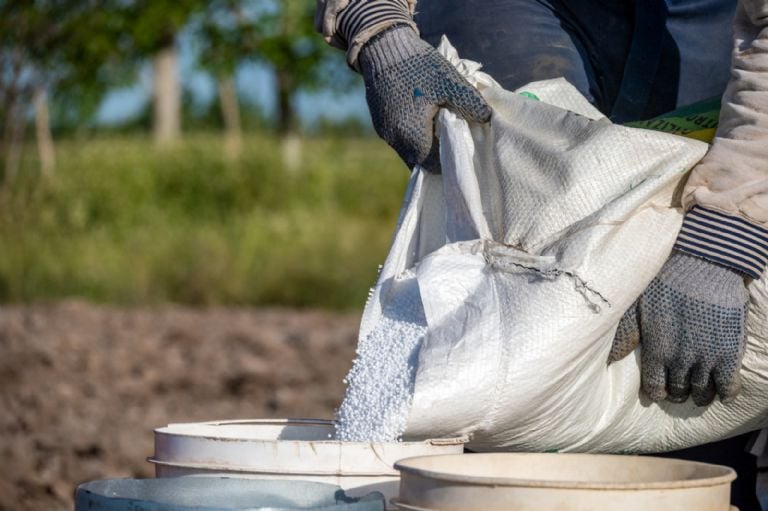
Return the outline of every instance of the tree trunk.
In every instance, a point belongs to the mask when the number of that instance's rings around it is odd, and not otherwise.
[[[278,114],[277,121],[277,130],[281,140],[281,152],[283,167],[290,172],[295,172],[300,167],[302,158],[302,148],[301,139],[296,129],[295,114],[291,103],[292,93],[292,78],[289,73],[278,70],[277,75]]]
[[[6,117],[2,120],[3,130],[0,139],[0,159],[3,165],[2,172],[2,180],[0,188],[3,192],[10,188],[18,172],[21,159],[25,124],[23,116],[24,97],[23,88],[20,84],[21,78],[24,71],[22,52],[21,48],[15,48],[9,54],[3,55],[9,59],[2,59],[3,69],[9,74],[3,77],[4,88],[1,108]]]
[[[14,102],[9,107],[4,128],[4,162],[3,185],[3,189],[10,189],[18,174],[21,161],[25,128],[25,122],[23,112],[23,102],[17,97]]]
[[[218,92],[222,117],[224,126],[224,149],[226,158],[237,159],[240,155],[242,147],[241,125],[240,112],[235,84],[233,76],[228,76],[220,77],[218,81]]]
[[[41,168],[41,175],[48,177],[53,175],[56,163],[55,156],[55,148],[50,126],[49,106],[47,93],[45,87],[40,87],[35,91],[34,98],[36,135],[37,146]]]
[[[154,58],[154,66],[153,89],[154,100],[153,135],[155,142],[159,145],[167,145],[179,140],[181,129],[181,90],[178,73],[176,46],[172,44],[158,51]]]
[[[277,99],[278,105],[277,130],[280,137],[285,136],[295,131],[295,123],[294,114],[291,102],[292,90],[291,84],[292,80],[289,73],[278,69],[277,74]]]
[[[295,172],[301,167],[303,150],[301,137],[297,133],[293,132],[283,136],[281,139],[281,156],[284,169],[290,172]]]

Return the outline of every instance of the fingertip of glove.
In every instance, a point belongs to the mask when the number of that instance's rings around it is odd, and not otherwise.
[[[733,373],[729,379],[726,373],[725,375],[716,369],[713,376],[717,391],[717,395],[723,404],[730,404],[736,399],[741,389],[741,381],[738,372]]]
[[[629,349],[623,346],[619,347],[613,346],[608,356],[607,363],[609,366],[627,357],[635,348]]]
[[[485,123],[489,122],[492,116],[493,110],[479,91],[469,83],[462,79],[462,83],[453,93],[448,95],[443,105],[456,112],[464,119],[471,122],[480,123]]]
[[[625,358],[637,348],[637,344],[625,339],[620,339],[616,338],[614,341],[614,346],[612,347],[608,357],[608,366]]]
[[[654,402],[659,402],[663,401],[668,398],[668,393],[664,387],[659,387],[655,386],[651,387],[644,387],[644,391],[649,398]]]
[[[620,322],[616,331],[609,355],[608,360],[609,365],[624,358],[634,351],[640,343],[640,334],[634,307],[627,311]]]
[[[666,386],[667,384],[666,370],[663,365],[656,363],[650,363],[644,360],[642,366],[641,382],[642,388],[644,392],[652,401],[657,402],[663,401],[667,398],[668,394]]]
[[[708,406],[713,401],[717,394],[716,393],[714,385],[711,380],[702,385],[693,384],[691,388],[691,396],[692,400],[696,406],[703,407]]]
[[[486,103],[484,107],[484,111],[480,116],[480,117],[477,122],[484,123],[488,123],[491,119],[493,111],[491,107]]]
[[[419,164],[426,170],[431,173],[438,174],[441,172],[441,168],[439,152],[439,145],[437,141],[434,141],[429,153]]]
[[[740,391],[740,385],[734,383],[730,388],[723,390],[718,389],[717,394],[722,404],[732,404],[737,398]]]
[[[693,401],[696,406],[701,407],[705,407],[712,403],[716,395],[714,391],[710,392],[705,392],[701,393],[693,392],[691,396]]]
[[[473,108],[467,110],[465,118],[469,121],[483,124],[489,122],[492,116],[493,110],[478,91],[475,91],[477,104],[473,105]]]

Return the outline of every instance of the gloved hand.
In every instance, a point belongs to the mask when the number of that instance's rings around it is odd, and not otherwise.
[[[469,121],[486,122],[490,119],[491,109],[478,91],[459,74],[454,67],[431,46],[420,39],[413,29],[407,26],[394,26],[371,39],[362,49],[358,60],[366,86],[366,96],[375,130],[394,149],[410,168],[419,164],[432,171],[439,170],[439,157],[438,146],[433,131],[433,120],[440,107],[447,107]]]
[[[668,400],[674,402],[684,402],[690,395],[697,406],[705,406],[711,403],[717,393],[724,403],[736,397],[740,387],[739,373],[745,345],[745,326],[748,296],[743,276],[734,270],[681,252],[675,251],[646,290],[622,318],[617,331],[609,358],[609,363],[623,358],[641,344],[641,370],[642,388],[653,401]]]

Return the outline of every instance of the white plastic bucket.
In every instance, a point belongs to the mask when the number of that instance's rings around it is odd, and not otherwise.
[[[461,453],[467,438],[436,439],[419,442],[380,443],[343,442],[331,440],[334,429],[332,421],[307,419],[252,420],[173,424],[155,430],[155,454],[147,460],[155,465],[157,478],[197,474],[225,474],[231,477],[304,480],[338,485],[354,497],[364,496],[374,490],[383,493],[388,500],[398,495],[399,473],[393,466],[399,460],[415,456]]]
[[[421,457],[399,461],[396,466],[401,472],[401,487],[396,503],[400,509],[412,511],[508,511],[568,511],[601,510],[644,511],[729,511],[730,485],[737,475],[728,467],[673,459],[633,456],[574,454],[487,453],[476,454]]]

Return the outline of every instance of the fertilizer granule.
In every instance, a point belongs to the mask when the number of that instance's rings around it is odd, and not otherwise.
[[[356,359],[345,381],[347,388],[345,397],[337,413],[336,439],[343,441],[386,442],[399,441],[405,430],[412,397],[420,344],[427,330],[417,286],[414,281],[402,284],[409,287],[409,294],[412,299],[399,301],[396,309],[386,310],[371,332],[359,341]]]

